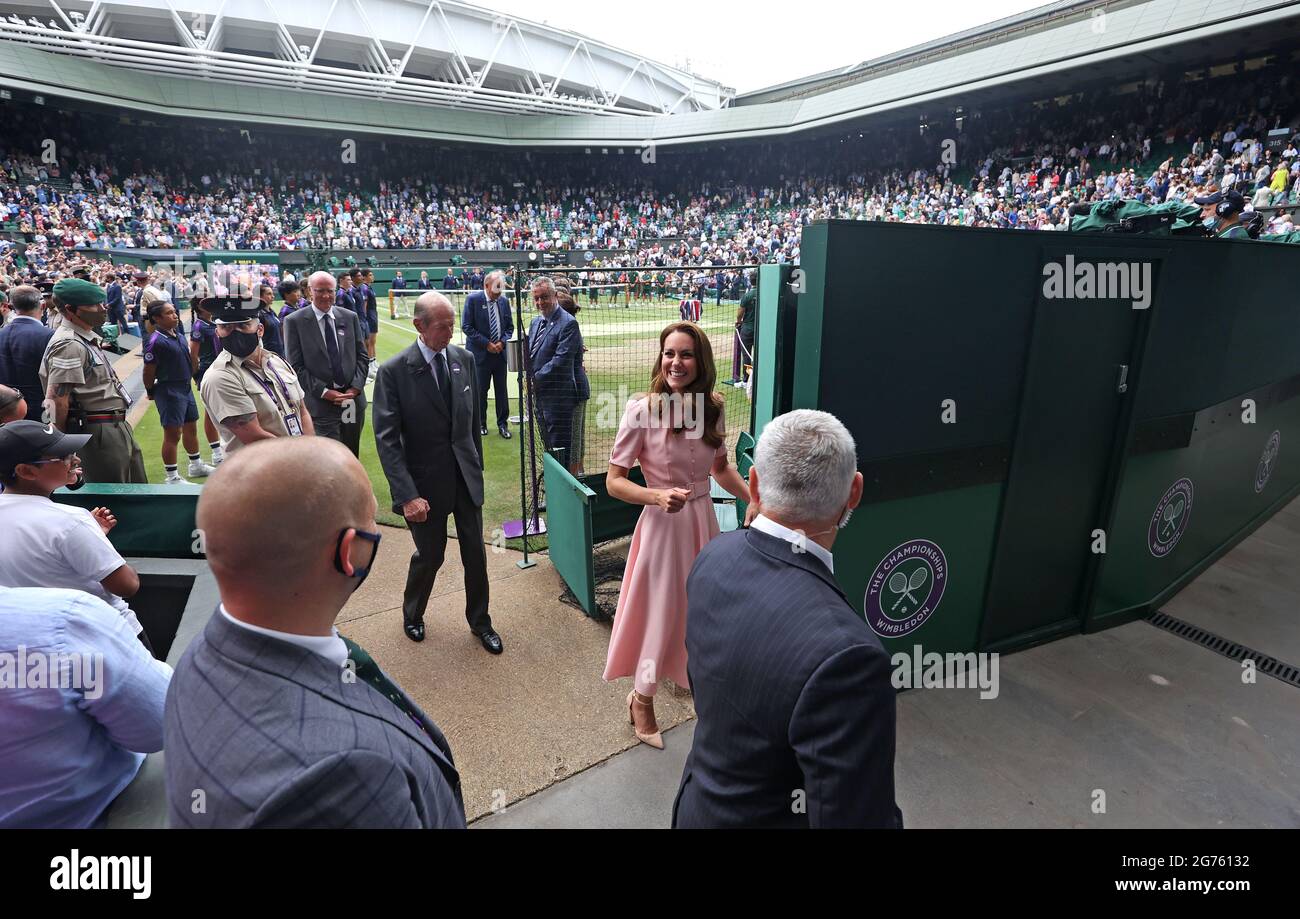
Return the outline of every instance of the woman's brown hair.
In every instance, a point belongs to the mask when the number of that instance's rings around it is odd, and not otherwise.
[[[672,334],[679,332],[690,336],[694,343],[694,353],[698,370],[696,377],[688,386],[685,393],[704,393],[704,430],[701,439],[715,449],[724,442],[719,432],[722,409],[722,399],[715,393],[716,371],[710,340],[701,328],[693,322],[683,321],[670,324],[661,331],[660,346],[651,375],[650,391],[651,409],[655,409],[659,396],[672,392],[671,388],[663,376],[662,359],[666,339]],[[684,430],[685,411],[674,428],[674,433],[679,434]]]
[[[566,311],[572,315],[576,315],[581,309],[569,293],[567,288],[557,287],[557,304]]]

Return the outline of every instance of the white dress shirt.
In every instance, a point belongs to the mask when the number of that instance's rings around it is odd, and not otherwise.
[[[797,551],[805,551],[812,554],[823,562],[828,569],[833,573],[833,556],[831,552],[802,533],[792,530],[770,519],[760,513],[750,524],[751,528],[788,542],[795,546]]]
[[[324,322],[325,317],[329,316],[335,324],[336,334],[338,326],[336,317],[333,317],[332,310],[328,312],[323,312],[316,307],[314,302],[311,307],[314,313],[316,324],[322,337],[322,341],[326,348],[328,354],[328,345],[327,328]]]
[[[417,344],[420,351],[427,364],[430,366],[430,370],[433,375],[435,386],[438,384],[438,375],[434,367],[434,359],[438,354],[446,355],[446,347],[440,350],[435,352],[425,344],[422,338],[417,338]],[[448,358],[448,362],[447,369],[450,374],[450,363]],[[447,382],[450,386],[450,375]]]
[[[230,615],[222,603],[219,608],[222,615],[231,623],[241,628],[304,648],[320,656],[342,668],[348,659],[347,647],[335,628],[331,626],[331,636],[313,636],[282,632],[244,622]]]

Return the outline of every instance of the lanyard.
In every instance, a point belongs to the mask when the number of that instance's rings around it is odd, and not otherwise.
[[[118,395],[126,404],[128,408],[134,403],[118,378],[110,362],[104,357],[101,350],[97,355],[95,349],[80,336],[76,336],[76,340],[84,347],[90,356],[92,365],[101,364],[106,368],[111,383]]]
[[[275,404],[277,409],[283,417],[293,413],[285,406],[292,404],[287,388],[271,362],[268,359],[264,366],[275,379],[284,398],[283,403],[269,381],[260,376],[250,367],[244,367],[249,373],[262,387]]]

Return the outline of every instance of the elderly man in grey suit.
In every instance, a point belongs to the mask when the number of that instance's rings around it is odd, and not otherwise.
[[[375,384],[373,414],[377,451],[391,491],[393,512],[405,516],[415,545],[403,596],[404,632],[413,642],[424,640],[424,613],[445,554],[448,516],[453,516],[465,575],[466,617],[471,631],[491,654],[503,653],[502,637],[494,630],[488,611],[489,598],[486,556],[483,540],[483,462],[479,392],[474,358],[468,351],[450,344],[456,317],[450,301],[440,292],[427,292],[415,300],[413,322],[419,336],[414,344],[381,365]]]
[[[317,435],[341,441],[355,456],[359,454],[360,438],[365,422],[366,399],[364,393],[370,359],[367,352],[366,332],[357,313],[336,305],[336,282],[328,271],[317,271],[307,279],[312,308],[295,310],[282,323],[287,359],[293,367],[305,394],[305,401]]]
[[[839,587],[834,575],[833,543],[862,497],[863,483],[852,437],[840,421],[824,411],[798,410],[773,418],[758,440],[748,486],[758,513],[750,527],[714,538],[700,553],[689,576],[686,636],[689,676],[698,722],[673,810],[674,828],[740,828],[902,827],[894,793],[895,699],[889,655]]]
[[[358,645],[340,636],[332,623],[373,566],[380,540],[375,521],[376,503],[365,469],[342,445],[315,438],[287,438],[256,443],[231,456],[208,481],[198,502],[197,523],[223,602],[179,661],[166,698],[164,724],[166,785],[170,826],[194,828],[302,827],[359,828],[464,828],[465,821],[459,777],[447,742],[440,730]]]

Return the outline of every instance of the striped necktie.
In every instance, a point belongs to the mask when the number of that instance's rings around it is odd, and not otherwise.
[[[491,336],[491,341],[495,343],[501,340],[500,324],[497,305],[496,301],[486,300],[486,304],[489,314],[489,320]]]

